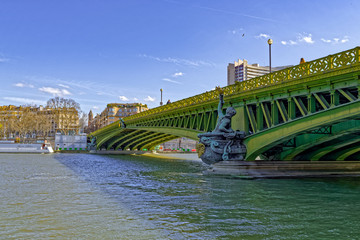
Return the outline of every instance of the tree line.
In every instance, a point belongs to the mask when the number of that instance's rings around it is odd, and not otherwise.
[[[86,123],[86,114],[82,113],[79,105],[75,100],[56,97],[55,98],[49,99],[45,107],[34,105],[23,105],[18,107],[10,105],[11,106],[4,106],[0,107],[0,136],[3,138],[19,138],[20,142],[23,142],[27,139],[31,138],[42,139],[46,140],[49,136],[53,136],[55,133],[59,133],[67,135],[72,134],[78,134],[80,129],[84,127]]]

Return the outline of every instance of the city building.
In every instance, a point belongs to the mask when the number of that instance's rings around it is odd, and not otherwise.
[[[231,85],[237,82],[245,81],[262,75],[267,74],[271,71],[269,71],[269,66],[261,66],[257,63],[253,64],[248,64],[248,61],[244,59],[245,60],[240,60],[233,62],[235,63],[229,63],[227,69],[227,85]],[[272,67],[272,72],[280,70],[291,66],[281,66],[279,67]]]
[[[105,109],[99,114],[98,114],[94,117],[92,112],[91,109],[88,115],[88,126],[86,130],[87,133],[89,133],[115,122],[122,118],[129,116],[148,110],[148,108],[146,104],[138,103],[109,103]]]
[[[41,106],[38,107],[34,106],[19,106],[9,105],[7,106],[0,106],[0,135],[4,138],[13,138],[17,136],[24,138],[50,137],[54,137],[55,133],[68,134],[77,134],[79,130],[79,120],[78,111],[74,108],[49,108]]]
[[[197,141],[183,137],[180,138],[176,139],[175,139],[161,144],[158,149],[160,151],[172,151],[176,150],[185,151],[195,151],[196,149],[196,147]]]

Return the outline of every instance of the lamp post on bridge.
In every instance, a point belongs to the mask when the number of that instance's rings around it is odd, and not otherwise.
[[[163,89],[162,88],[160,89],[161,95],[161,99],[160,106],[164,105],[163,104],[162,97]]]
[[[267,41],[269,45],[269,72],[271,73],[272,72],[271,67],[271,46],[273,42],[273,40],[272,39],[268,39],[268,41]]]

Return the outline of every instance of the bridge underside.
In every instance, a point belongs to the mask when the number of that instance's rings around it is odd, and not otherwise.
[[[126,128],[122,128],[116,125],[115,125],[102,134],[97,136],[97,141],[98,149],[115,150],[142,150],[146,151],[154,149],[158,145],[165,142],[181,137],[185,137],[196,140],[198,131],[187,131],[180,128],[179,129],[160,127],[148,127]]]
[[[330,110],[319,112],[308,117],[292,121],[286,124],[280,125],[275,128],[259,132],[246,139],[245,142],[248,149],[247,160],[254,160],[258,157],[269,160],[323,161],[340,160],[358,160],[360,149],[359,145],[360,139],[360,101],[355,102],[339,106]]]

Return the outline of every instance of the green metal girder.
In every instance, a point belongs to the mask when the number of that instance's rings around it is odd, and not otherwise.
[[[342,161],[347,160],[347,158],[349,158],[353,155],[360,152],[360,147],[358,146],[356,146],[350,149],[346,149],[348,150],[345,152],[337,158],[338,161]],[[359,158],[355,158],[357,159],[348,159],[350,160],[360,160]]]
[[[344,90],[342,89],[338,89],[339,92],[351,102],[352,101],[358,100],[347,90],[345,88]]]
[[[143,130],[155,132],[163,133],[180,137],[184,137],[195,140],[199,140],[198,139],[197,135],[203,132],[191,129],[176,128],[164,127],[136,127],[137,130]]]
[[[157,136],[155,136],[143,142],[143,145],[140,145],[141,148],[148,148],[149,145],[153,144],[153,143],[158,141],[162,141],[162,139],[167,138],[171,136],[172,136],[172,135],[161,133]]]
[[[263,152],[267,152],[266,151],[282,142],[292,138],[295,136],[311,129],[318,128],[325,125],[330,125],[336,122],[344,121],[345,119],[349,119],[358,117],[360,112],[360,101],[348,103],[343,105],[337,106],[326,111],[321,111],[296,120],[290,121],[286,124],[281,124],[265,131],[259,132],[248,137],[243,141],[247,147],[247,153],[246,160],[253,160]]]
[[[325,110],[329,108],[330,106],[326,100],[321,94],[313,93],[313,94],[323,108]]]
[[[283,102],[278,100],[276,100],[276,103],[278,107],[278,111],[279,110],[281,115],[284,122],[287,122],[288,120],[288,115],[285,107]]]
[[[141,132],[141,130],[135,129],[134,131],[130,132],[130,133],[123,136],[117,139],[119,140],[116,142],[120,142],[115,148],[115,150],[118,150],[123,143],[122,140],[125,139],[126,139],[125,141],[130,138],[138,136],[136,135]]]
[[[309,160],[313,161],[317,161],[321,159],[320,158],[324,157],[325,155],[335,151],[340,148],[345,147],[354,143],[356,143],[360,141],[360,136],[357,136],[359,137],[350,140],[338,142],[337,144],[331,145],[321,148],[316,151],[311,152],[311,154],[309,154]],[[339,158],[336,160],[344,160]]]
[[[135,139],[135,142],[139,137],[149,134],[149,133],[150,132],[146,131],[142,133],[140,133],[142,131],[140,131],[139,130],[139,134],[136,134],[135,132],[134,136],[130,137],[125,140],[121,142],[121,144],[119,148],[122,146],[125,146],[123,147],[121,148],[123,149],[127,149],[129,146],[130,144],[131,146]]]
[[[344,136],[360,131],[360,120],[350,120],[345,122],[335,123],[332,127],[333,130],[331,134],[315,134],[311,132],[304,133],[299,135],[295,137],[297,144],[296,148],[287,150],[281,153],[281,159],[286,160],[292,160],[301,155],[307,155],[309,152],[309,150],[321,145],[322,144],[330,144],[330,142]],[[307,159],[310,159],[309,155]]]
[[[162,143],[172,140],[177,138],[177,136],[169,136],[167,137],[166,137],[159,139],[156,141],[149,143],[143,146],[145,147],[142,148],[146,148],[150,150],[153,150],[155,147],[156,146]]]
[[[298,99],[297,97],[293,97],[295,103],[302,115],[302,116],[306,116],[308,114],[307,110],[305,106],[300,98]]]
[[[110,150],[111,148],[115,143],[119,141],[119,138],[124,136],[129,132],[125,129],[124,129],[121,131],[116,135],[111,138],[112,141],[108,142],[107,145],[107,150]]]
[[[351,158],[349,159],[344,159],[352,155],[356,154],[357,153],[347,154],[351,151],[359,148],[359,144],[360,140],[359,138],[358,141],[355,141],[344,146],[340,147],[329,153],[325,155],[320,158],[320,161],[335,161],[352,160],[356,160]],[[345,141],[348,142],[350,141]],[[344,157],[341,157],[342,156]]]
[[[118,128],[116,129],[115,129],[106,135],[104,135],[101,137],[97,137],[97,145],[98,149],[107,141],[118,134],[120,132],[124,130],[122,128]]]
[[[131,150],[138,149],[143,143],[144,145],[144,141],[150,138],[154,138],[152,137],[157,136],[162,133],[156,133],[158,132],[153,133],[149,132],[149,135],[146,136],[138,139],[138,140],[133,142],[133,144],[137,144],[135,145],[131,148]]]
[[[257,123],[255,118],[254,113],[251,106],[246,105],[246,110],[248,115],[249,121],[251,125],[251,127],[253,131],[253,133],[256,133],[257,131]]]
[[[157,135],[153,135],[149,138],[145,139],[142,143],[138,145],[138,149],[141,148],[139,149],[144,149],[146,145],[155,141],[162,138],[169,136],[169,135],[161,133],[157,133]],[[135,147],[131,148],[134,149],[135,149]]]

